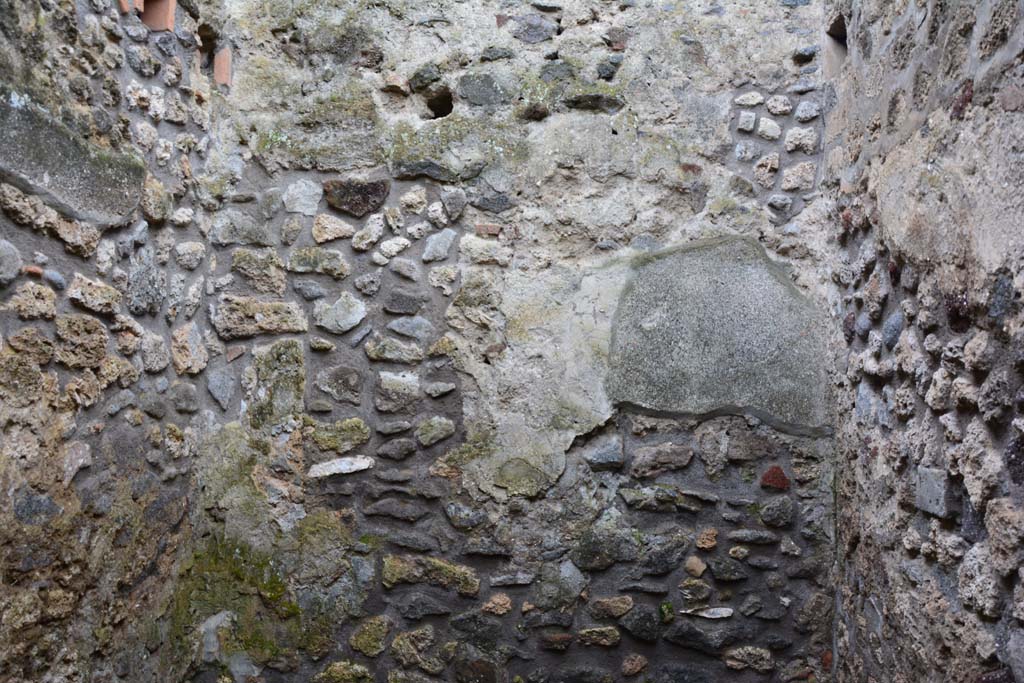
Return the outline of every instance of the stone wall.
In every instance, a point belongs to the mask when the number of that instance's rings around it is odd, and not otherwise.
[[[836,101],[828,117],[826,184],[835,198],[834,229],[841,251],[831,271],[847,346],[838,438],[840,562],[837,638],[840,679],[863,681],[1011,681],[1024,679],[1024,647],[1020,553],[1024,535],[1020,461],[1022,320],[1020,305],[1024,243],[1021,196],[1022,40],[1020,2],[836,3],[826,9],[826,26],[844,25],[847,57],[834,81]]]
[[[1019,232],[1005,226],[1017,165],[985,162],[985,150],[1015,149],[1019,38],[1012,10],[980,8],[974,35],[957,28],[964,8],[823,6],[818,0],[501,2],[186,0],[0,0],[0,549],[0,681],[598,682],[908,680],[969,680],[1013,667],[1018,526],[1015,406]],[[912,68],[937,65],[910,26],[964,38],[963,73],[914,78]],[[905,36],[901,67],[879,65],[889,34]],[[906,189],[922,158],[957,160]],[[923,227],[932,219],[954,227],[940,240]],[[904,92],[901,106],[864,93]]]

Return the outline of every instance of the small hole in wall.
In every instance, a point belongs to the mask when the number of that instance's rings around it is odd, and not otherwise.
[[[201,42],[199,49],[201,56],[201,67],[207,69],[212,69],[213,59],[217,49],[218,35],[216,31],[208,24],[202,24],[197,28],[197,33]]]
[[[449,115],[453,110],[453,99],[451,91],[446,87],[443,86],[434,90],[426,95],[426,104],[431,113],[431,118],[435,119],[442,118]]]
[[[847,28],[846,17],[840,13],[825,25],[825,35],[822,41],[823,51],[823,72],[826,79],[832,79],[839,75],[847,55]]]
[[[826,30],[826,34],[836,43],[845,50],[847,47],[847,34],[846,19],[844,15],[840,13],[832,20]]]

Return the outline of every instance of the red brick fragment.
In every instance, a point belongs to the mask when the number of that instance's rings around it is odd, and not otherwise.
[[[476,232],[478,236],[496,236],[500,235],[502,227],[500,224],[486,223],[477,223],[475,226]]]
[[[787,491],[790,487],[790,480],[780,466],[773,466],[764,472],[761,479],[761,488],[772,489],[782,491]]]
[[[214,81],[219,85],[230,86],[232,81],[231,75],[232,55],[231,47],[223,47],[214,54]]]
[[[144,3],[137,3],[137,6],[142,12],[142,20],[152,31],[173,31],[175,23],[176,0],[145,0],[144,7],[138,7],[138,5]]]

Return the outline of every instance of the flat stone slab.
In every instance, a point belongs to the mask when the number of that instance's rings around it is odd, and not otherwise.
[[[43,195],[45,201],[68,216],[104,227],[121,224],[127,221],[140,201],[145,174],[143,163],[135,157],[97,148],[81,139],[23,96],[0,85],[0,171],[0,178],[28,193]]]
[[[724,236],[637,257],[635,277],[623,289],[612,330],[610,371],[606,387],[611,401],[649,411],[693,415],[752,414],[778,428],[801,432],[827,432],[825,316],[793,286],[784,267],[773,262],[755,240]]]

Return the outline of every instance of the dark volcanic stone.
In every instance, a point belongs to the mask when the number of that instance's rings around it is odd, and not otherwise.
[[[318,299],[326,296],[326,291],[321,283],[311,280],[296,280],[292,286],[293,290],[297,292],[304,299],[309,301]]]
[[[708,566],[715,579],[719,581],[739,581],[747,578],[746,573],[740,563],[730,558],[714,558],[708,560]]]
[[[795,50],[792,56],[793,61],[798,64],[805,64],[813,61],[819,50],[819,46],[814,45],[799,48]]]
[[[409,79],[409,87],[415,92],[421,91],[441,79],[441,73],[438,67],[433,64],[427,64],[417,70]]]
[[[778,528],[785,527],[792,523],[794,516],[795,507],[791,498],[787,496],[780,496],[771,500],[762,506],[760,512],[760,516],[765,525]]]
[[[362,217],[380,208],[387,198],[390,188],[390,182],[386,180],[364,181],[347,179],[324,180],[323,186],[327,203],[332,207],[356,217]]]
[[[396,289],[390,292],[383,306],[384,310],[389,313],[403,315],[411,315],[417,313],[427,301],[425,295],[419,292]]]
[[[562,61],[555,61],[542,66],[540,70],[540,79],[546,83],[550,83],[560,81],[569,81],[576,77],[576,69],[569,63]]]
[[[466,658],[461,657],[454,662],[453,667],[456,683],[496,683],[499,679],[498,668],[496,664],[482,657]]]
[[[684,618],[676,620],[666,632],[664,637],[668,641],[686,648],[693,649],[711,655],[717,655],[723,648],[752,638],[755,630],[749,624],[741,623],[731,623],[721,624],[711,620],[692,620]]]
[[[718,680],[717,676],[693,665],[683,664],[664,664],[649,674],[645,680],[649,683],[712,683]]]
[[[573,641],[573,634],[560,632],[548,632],[542,634],[538,639],[538,644],[542,649],[556,651],[565,651]]]
[[[460,78],[458,88],[459,95],[471,105],[478,106],[496,105],[506,103],[510,100],[510,94],[496,82],[490,74],[467,74]]]
[[[13,506],[14,515],[17,520],[25,524],[36,525],[44,524],[61,512],[61,508],[46,495],[37,494],[29,488],[25,487],[16,494]]]
[[[688,539],[684,535],[680,535],[655,538],[641,554],[641,568],[644,574],[649,575],[661,576],[669,573],[681,565],[686,551],[689,545]]]
[[[482,62],[496,61],[505,59],[509,59],[513,57],[515,53],[509,48],[491,46],[487,48],[481,53],[480,60]]]
[[[640,640],[651,642],[657,642],[661,632],[661,619],[658,609],[649,605],[637,605],[619,620],[619,624],[634,637]]]
[[[417,160],[406,160],[395,162],[392,169],[392,173],[396,179],[413,179],[425,176],[440,182],[453,182],[459,178],[460,174],[438,162],[428,159],[421,159]],[[464,175],[464,177],[472,177],[472,175]]]
[[[414,620],[419,620],[426,616],[446,615],[451,613],[451,608],[445,603],[425,593],[416,592],[409,595],[400,602],[397,606],[401,615],[407,619]]]
[[[557,31],[558,26],[551,18],[538,14],[528,14],[515,18],[515,27],[512,32],[513,36],[524,43],[533,44],[551,39]]]
[[[504,193],[489,193],[480,195],[474,196],[471,203],[475,208],[492,213],[501,213],[510,209],[516,205],[515,201],[508,195]]]
[[[897,310],[888,317],[884,323],[882,329],[882,333],[883,341],[887,349],[893,349],[897,344],[904,325],[904,317],[902,311]]]
[[[485,615],[478,611],[472,611],[452,617],[449,622],[452,629],[461,635],[460,642],[469,643],[484,650],[492,650],[497,647],[502,635],[502,624],[497,618]]]
[[[528,103],[518,112],[518,116],[524,120],[533,121],[539,121],[545,119],[550,113],[547,107],[542,103]]]
[[[413,531],[389,531],[386,535],[388,542],[396,546],[419,552],[435,552],[439,549],[439,545],[436,540],[431,537],[424,534]]]
[[[167,393],[173,406],[177,412],[187,414],[196,413],[199,409],[199,403],[197,391],[195,385],[185,382],[176,382]]]
[[[471,529],[487,520],[486,514],[481,510],[453,501],[449,503],[445,506],[445,512],[451,524],[457,528],[466,530]]]
[[[625,461],[621,436],[616,433],[608,433],[595,438],[582,447],[580,454],[593,471],[605,471],[621,469]]]
[[[384,516],[399,520],[413,522],[429,514],[429,509],[421,503],[393,498],[387,498],[378,501],[364,508],[364,514],[368,516]]]
[[[541,570],[539,580],[535,585],[530,601],[542,610],[565,607],[575,602],[587,584],[587,580],[572,562],[566,561],[559,564],[547,564]],[[569,623],[572,623],[572,615],[569,611]]]
[[[585,93],[567,97],[564,102],[568,108],[575,109],[608,113],[614,113],[621,109],[625,103],[621,98],[601,93]]]
[[[377,455],[396,460],[403,460],[416,451],[416,447],[415,443],[412,439],[400,438],[386,442],[379,447],[377,451]]]
[[[616,563],[635,560],[639,554],[636,539],[625,529],[610,528],[606,526],[596,526],[588,529],[581,538],[571,557],[576,566],[589,571],[606,569]]]
[[[612,683],[614,680],[613,676],[605,669],[582,665],[560,668],[550,678],[550,683]]]

